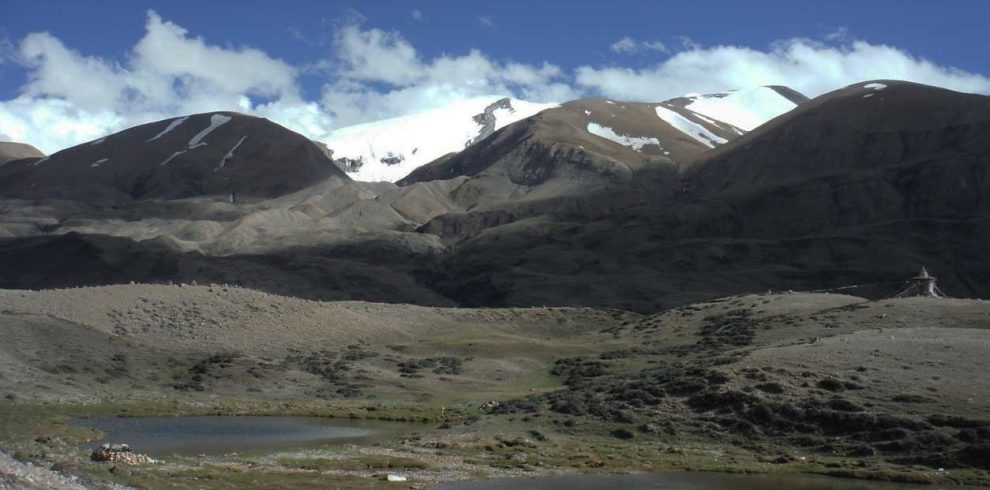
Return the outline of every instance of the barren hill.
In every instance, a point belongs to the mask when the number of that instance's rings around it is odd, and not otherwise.
[[[0,169],[0,195],[10,198],[47,199],[65,199],[97,203],[155,199],[175,199],[202,196],[256,199],[276,197],[311,186],[329,178],[349,180],[315,144],[300,135],[265,119],[236,113],[219,112],[198,114],[142,125],[44,157],[7,164]]]

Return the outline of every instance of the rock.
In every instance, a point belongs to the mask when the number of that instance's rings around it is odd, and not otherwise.
[[[493,410],[500,407],[501,403],[500,402],[495,400],[491,400],[482,404],[481,407],[484,410]]]
[[[120,463],[127,464],[141,464],[154,463],[155,461],[146,455],[134,453],[127,444],[114,444],[104,443],[90,454],[91,461]]]

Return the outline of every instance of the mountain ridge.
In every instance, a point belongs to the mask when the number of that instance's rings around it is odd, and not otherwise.
[[[986,240],[988,143],[982,96],[963,96],[933,87],[867,81],[816,99],[714,149],[667,122],[656,111],[661,106],[719,137],[735,132],[732,127],[708,122],[676,104],[635,104],[597,99],[571,102],[504,127],[460,152],[417,170],[421,174],[451,171],[395,184],[333,177],[274,197],[230,201],[222,195],[131,201],[126,207],[48,199],[32,201],[8,197],[0,202],[0,256],[7,254],[8,287],[38,283],[31,264],[43,258],[30,252],[69,234],[115,238],[88,240],[66,263],[60,286],[129,280],[144,282],[230,279],[257,286],[258,270],[266,270],[268,291],[298,294],[303,283],[308,297],[341,299],[358,297],[389,301],[379,277],[390,277],[416,294],[393,294],[393,300],[482,306],[589,305],[651,311],[723,295],[770,289],[814,290],[851,284],[895,282],[925,264],[942,277],[949,294],[988,296],[990,268],[978,250]],[[100,264],[116,252],[160,257],[136,277],[127,278]],[[302,279],[303,263],[334,281]],[[141,142],[154,137],[175,120],[143,130]],[[222,275],[202,264],[222,259],[232,270]],[[176,140],[183,144],[209,124],[206,119]],[[332,165],[322,148],[306,143],[322,165]],[[591,123],[613,130],[609,138],[587,130]],[[243,135],[229,134],[231,147]],[[863,294],[883,296],[882,287]],[[920,113],[918,122],[901,116]]]

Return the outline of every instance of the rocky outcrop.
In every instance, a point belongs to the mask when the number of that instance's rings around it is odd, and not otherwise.
[[[405,160],[405,156],[401,154],[396,155],[391,152],[389,152],[386,156],[380,159],[380,162],[385,165],[396,165],[401,163]]]
[[[125,444],[112,444],[106,443],[93,450],[90,457],[92,461],[128,464],[144,464],[153,463],[156,461],[146,455],[133,452],[129,445]]]
[[[498,100],[486,106],[483,112],[474,116],[473,120],[481,126],[478,135],[466,143],[465,147],[469,146],[488,137],[495,131],[497,120],[495,113],[496,110],[501,109],[509,110],[510,112],[514,112],[510,98],[506,97]]]
[[[355,173],[361,168],[362,168],[365,162],[363,157],[354,158],[342,157],[333,160],[333,163],[340,169],[347,173]]]

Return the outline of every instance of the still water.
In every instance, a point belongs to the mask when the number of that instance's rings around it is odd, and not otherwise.
[[[101,417],[72,420],[73,425],[96,428],[105,434],[106,439],[89,444],[93,448],[104,442],[126,443],[136,452],[152,456],[214,454],[282,449],[338,443],[370,443],[385,437],[416,430],[417,426],[403,423],[315,417],[205,416],[199,417]]]
[[[516,478],[467,481],[442,484],[431,488],[431,490],[934,490],[942,487],[935,485],[923,485],[901,484],[811,476],[736,475],[728,474],[696,473],[680,473],[665,475],[618,476],[597,476],[581,475],[539,478]],[[946,486],[947,489],[959,490],[965,488],[972,489],[977,487]]]

